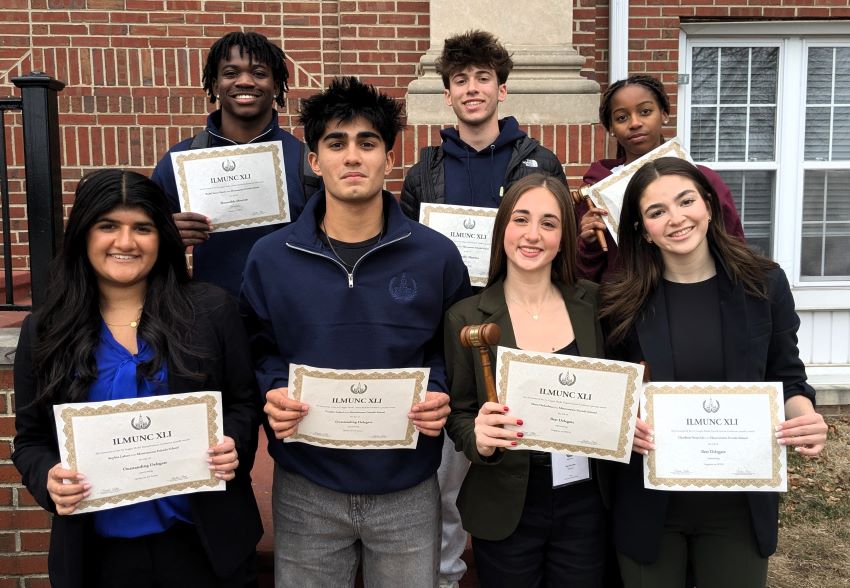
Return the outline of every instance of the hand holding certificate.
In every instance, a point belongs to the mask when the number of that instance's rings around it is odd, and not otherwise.
[[[430,369],[426,368],[359,370],[335,370],[291,364],[289,395],[294,403],[303,403],[310,407],[297,424],[297,432],[284,438],[285,443],[297,441],[324,447],[351,449],[383,449],[416,448],[419,432],[410,416],[411,407],[424,401]]]
[[[62,464],[85,475],[91,493],[73,510],[75,514],[123,506],[156,498],[201,491],[225,490],[225,483],[209,468],[208,449],[219,444],[223,438],[221,392],[197,392],[193,393],[98,402],[65,404],[53,406]]]
[[[497,356],[497,384],[500,402],[511,406],[511,414],[523,418],[523,436],[513,449],[536,449],[544,451],[555,451],[622,462],[629,462],[637,412],[639,393],[644,366],[625,362],[510,349],[499,346]]]
[[[654,383],[646,385],[642,401],[642,413],[655,432],[655,450],[644,457],[644,480],[646,488],[672,490],[757,491],[785,491],[787,487],[786,449],[776,441],[775,428],[784,418],[782,383]]]
[[[213,220],[214,231],[226,231],[291,221],[282,148],[279,141],[261,143],[190,150],[171,154],[178,193],[182,211],[201,213]]]

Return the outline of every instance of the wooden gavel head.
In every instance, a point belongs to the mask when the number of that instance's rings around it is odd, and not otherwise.
[[[582,185],[579,189],[575,190],[570,190],[570,194],[575,205],[582,203],[589,195],[588,187],[586,185]]]
[[[463,327],[460,332],[460,342],[464,347],[479,348],[486,348],[492,345],[497,345],[501,337],[501,330],[499,326],[493,323],[485,323],[478,325],[468,325]]]

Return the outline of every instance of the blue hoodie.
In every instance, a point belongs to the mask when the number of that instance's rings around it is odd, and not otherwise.
[[[276,230],[284,225],[279,224],[210,234],[205,243],[193,247],[193,278],[200,281],[211,282],[229,291],[234,296],[238,295],[244,264],[251,247],[259,238]],[[269,124],[259,136],[253,139],[250,143],[281,141],[284,155],[284,164],[291,219],[296,219],[303,209],[306,198],[300,179],[302,160],[302,143],[289,133],[278,126],[278,116],[276,111],[272,111],[272,117]],[[181,211],[171,157],[171,153],[188,151],[194,138],[189,138],[174,145],[158,163],[150,178],[164,190],[173,213]],[[238,144],[222,136],[220,129],[221,112],[217,110],[209,114],[206,129],[211,135],[210,148]]]
[[[445,180],[445,202],[449,204],[497,208],[501,201],[503,185],[515,142],[526,135],[519,127],[518,123],[514,117],[506,117],[499,121],[500,133],[493,143],[480,151],[476,151],[462,140],[454,127],[441,130],[443,141]]]
[[[378,245],[360,260],[350,274],[320,237],[318,226],[325,214],[325,195],[311,197],[298,221],[259,240],[249,254],[240,296],[252,345],[256,373],[261,391],[287,386],[290,363],[337,369],[364,369],[430,367],[429,391],[448,391],[442,349],[442,316],[454,302],[471,295],[468,274],[457,248],[449,239],[403,215],[395,198],[387,192],[383,193],[386,230]],[[420,435],[416,450],[348,450],[321,448],[301,443],[282,443],[268,430],[270,455],[285,469],[333,491],[355,494],[383,494],[412,487],[434,474],[440,462],[442,438]]]

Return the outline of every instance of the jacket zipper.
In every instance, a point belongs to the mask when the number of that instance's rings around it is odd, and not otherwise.
[[[323,253],[310,250],[288,243],[286,244],[289,248],[313,255],[321,257],[330,261],[336,264],[346,273],[348,280],[348,288],[354,288],[354,272],[363,259],[380,249],[409,237],[411,234],[410,232],[406,234],[387,242],[381,243],[360,257],[350,272],[341,261]]]

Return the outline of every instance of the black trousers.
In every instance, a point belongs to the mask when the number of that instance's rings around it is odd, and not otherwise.
[[[254,558],[247,562],[230,578],[219,578],[214,572],[194,526],[179,521],[163,533],[128,539],[108,537],[98,537],[95,586],[101,588],[238,588],[256,585],[256,575]]]
[[[589,480],[553,490],[551,467],[533,463],[531,467],[523,512],[516,530],[507,538],[497,541],[489,541],[473,537],[472,542],[478,577],[483,588],[548,587],[571,588],[597,588],[602,586],[606,544],[606,517],[596,482]]]

